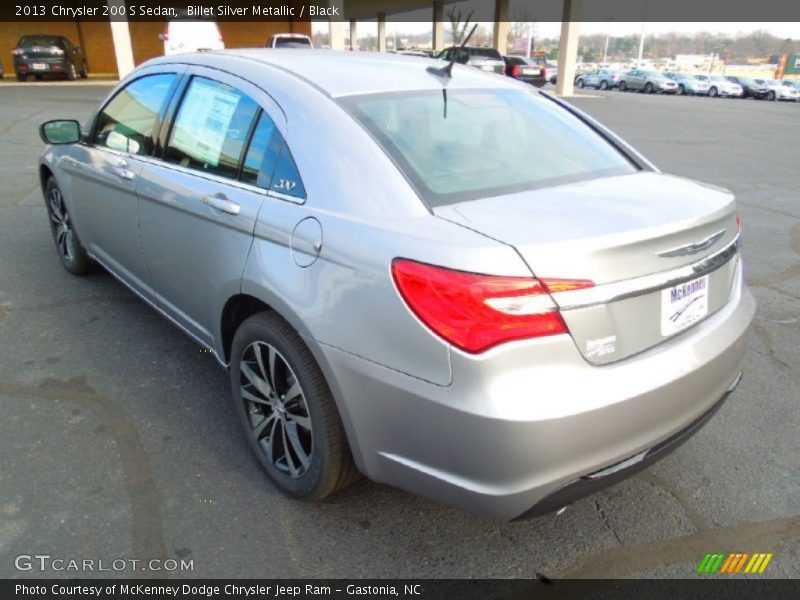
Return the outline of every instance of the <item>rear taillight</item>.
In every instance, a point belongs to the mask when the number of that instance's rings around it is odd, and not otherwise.
[[[519,77],[520,73],[520,69],[519,65],[513,65],[512,68],[511,73],[512,77],[516,78]]]
[[[169,28],[167,27],[165,27],[163,34],[163,40],[164,42],[168,42],[169,40]]]
[[[538,279],[531,277],[512,277],[483,275],[448,269],[404,259],[395,259],[392,264],[393,278],[400,294],[414,314],[435,333],[451,344],[469,353],[479,353],[504,342],[567,333],[567,328],[550,293],[593,287],[593,282],[580,280]]]
[[[737,234],[741,234],[742,229],[741,220],[740,216],[737,213],[736,218]]]
[[[545,68],[541,68],[540,72],[540,76],[544,79],[547,79],[547,69]]]

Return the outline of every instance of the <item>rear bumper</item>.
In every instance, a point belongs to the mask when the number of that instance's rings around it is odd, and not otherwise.
[[[448,386],[437,386],[384,367],[331,347],[322,347],[323,363],[341,411],[357,465],[366,476],[484,516],[508,519],[556,508],[574,495],[593,492],[592,486],[579,484],[583,478],[645,452],[654,459],[668,452],[705,422],[721,398],[726,397],[741,372],[749,328],[755,311],[755,303],[738,272],[728,304],[695,327],[641,354],[608,365],[594,366],[585,361],[568,335],[503,345],[475,357],[452,351],[453,382]]]
[[[679,447],[701,429],[722,406],[740,383],[742,374],[741,371],[730,387],[712,407],[685,428],[647,450],[606,468],[581,477],[566,485],[537,503],[537,504],[514,520],[521,520],[543,515],[556,511],[580,499],[598,492],[627,478],[651,466]]]
[[[54,59],[49,58],[45,59],[35,59],[15,60],[14,65],[15,72],[20,75],[60,74],[64,74],[67,72],[69,61],[64,58]],[[43,69],[36,69],[33,65],[44,65]]]

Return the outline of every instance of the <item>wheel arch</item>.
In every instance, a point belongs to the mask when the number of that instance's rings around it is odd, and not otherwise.
[[[225,302],[220,316],[216,350],[219,360],[228,366],[230,365],[232,344],[236,331],[246,319],[261,312],[273,312],[283,319],[296,331],[310,351],[320,368],[331,391],[344,428],[348,444],[357,467],[363,473],[365,469],[364,459],[354,425],[335,374],[324,353],[300,318],[289,308],[268,293],[247,293],[243,291],[232,296]]]

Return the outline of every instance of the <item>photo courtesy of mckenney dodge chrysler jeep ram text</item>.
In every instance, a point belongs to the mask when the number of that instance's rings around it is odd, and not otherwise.
[[[214,355],[230,372],[231,396],[246,438],[274,485],[294,498],[321,499],[344,487],[360,474],[480,514],[509,520],[549,512],[649,465],[697,431],[737,385],[755,304],[743,280],[735,199],[724,189],[663,174],[624,142],[575,108],[516,80],[456,64],[399,55],[253,49],[179,55],[150,60],[121,81],[82,128],[73,120],[50,121],[40,127],[47,146],[38,169],[60,262],[76,276],[101,265]]]

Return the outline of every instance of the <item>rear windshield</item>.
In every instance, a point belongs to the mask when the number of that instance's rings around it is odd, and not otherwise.
[[[306,48],[312,46],[309,40],[305,38],[301,38],[277,37],[274,43],[274,47],[302,48],[304,47]]]
[[[468,50],[470,55],[476,57],[486,58],[498,60],[504,60],[500,54],[496,49],[488,48],[469,48]]]
[[[52,46],[61,45],[61,38],[56,36],[25,36],[20,39],[17,45],[21,47],[40,46]]]
[[[488,89],[484,90],[449,90],[446,104],[441,90],[433,90],[354,96],[342,99],[341,103],[372,135],[395,162],[429,207],[437,206],[607,176],[633,173],[637,170],[628,159],[587,125],[554,103],[525,90]]]

